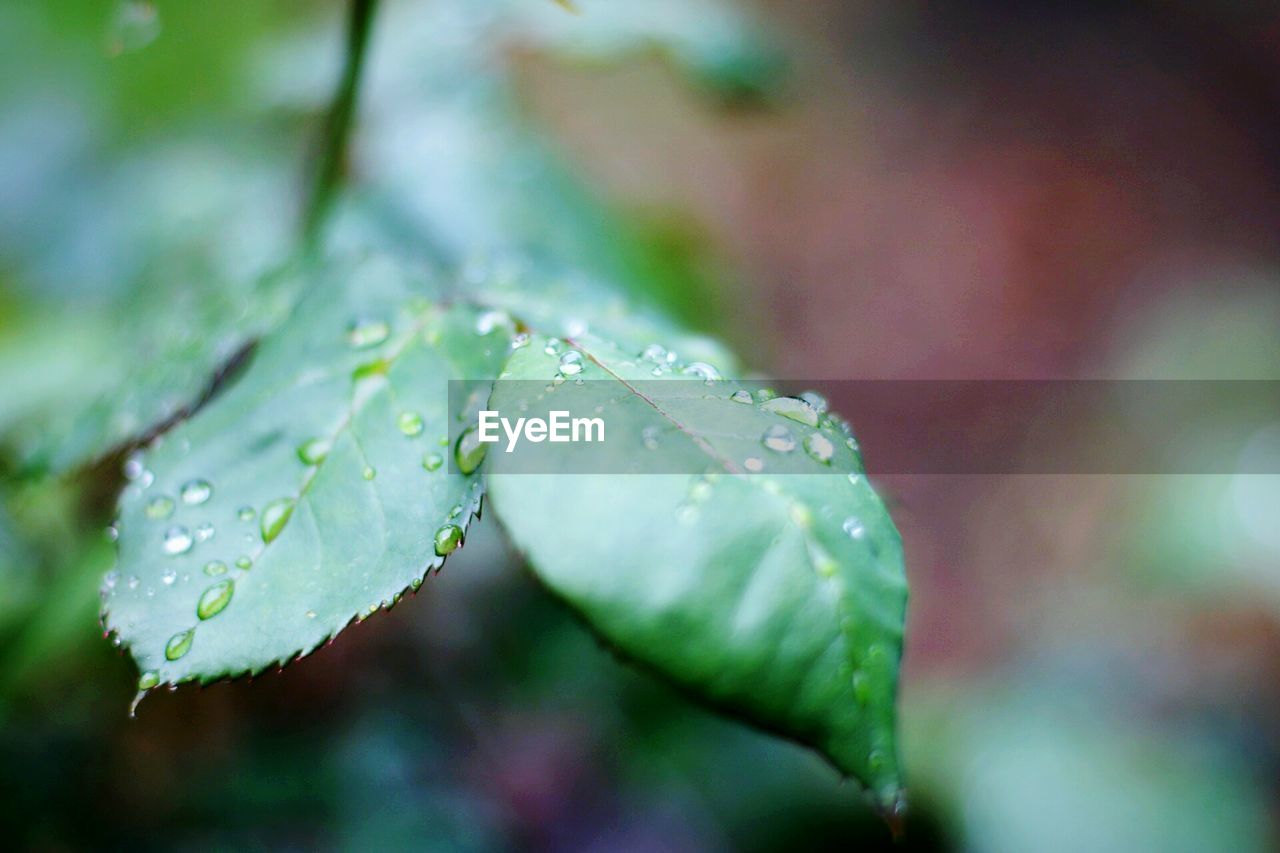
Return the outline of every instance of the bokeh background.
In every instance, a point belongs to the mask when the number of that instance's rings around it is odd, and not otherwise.
[[[142,311],[157,281],[245,280],[277,261],[292,229],[304,164],[341,56],[342,5],[291,0],[159,3],[158,19],[99,0],[12,0],[0,7],[0,802],[0,829],[18,847],[642,850],[759,850],[890,845],[890,836],[853,788],[814,756],[692,707],[663,686],[618,664],[528,577],[490,523],[418,594],[280,674],[151,697],[128,719],[136,672],[99,634],[97,587],[113,556],[103,534],[120,481],[117,457],[52,478],[26,470],[23,432],[32,412],[82,403],[112,306]],[[511,67],[523,118],[616,213],[648,255],[655,296],[774,375],[818,379],[1280,378],[1280,10],[1267,3],[848,0],[743,4],[788,61],[789,73],[762,101],[705,97],[654,50],[615,64],[566,60],[517,42],[476,46]],[[1215,476],[895,476],[881,482],[904,536],[912,594],[900,710],[912,810],[901,845],[921,849],[1264,850],[1280,842],[1280,478],[1246,473]],[[402,210],[439,212],[461,231],[474,226],[467,202],[421,177],[437,144],[402,76],[430,1],[390,0],[376,30],[352,182],[376,184],[381,160],[421,165],[390,176]],[[912,412],[844,412],[855,424],[898,420],[909,437]]]

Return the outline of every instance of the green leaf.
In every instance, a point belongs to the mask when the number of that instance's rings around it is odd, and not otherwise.
[[[729,383],[654,382],[650,364],[590,335],[579,342],[587,364],[577,378],[617,383],[619,403],[604,413],[610,442],[631,442],[634,455],[701,453],[707,469],[686,474],[627,475],[502,473],[500,454],[490,457],[489,490],[495,511],[539,578],[621,653],[676,683],[703,701],[818,749],[842,771],[860,779],[884,810],[896,809],[900,793],[895,727],[895,698],[905,616],[906,588],[900,539],[885,507],[863,475],[855,446],[841,422],[826,415],[815,428],[782,415],[785,406],[738,402]],[[495,387],[488,409],[518,411],[531,391],[554,379],[561,362],[535,340],[514,354],[502,377]],[[761,445],[766,429],[788,429],[797,446],[786,453],[792,473],[770,473],[779,453]],[[645,445],[642,427],[656,412],[672,426],[657,443]],[[835,450],[825,462],[805,455],[805,440],[817,433]],[[537,446],[564,448],[566,471],[573,444]],[[654,388],[670,384],[669,395]]]
[[[354,269],[340,268],[315,281],[288,321],[263,341],[242,378],[190,421],[180,425],[132,464],[134,479],[122,498],[118,523],[120,560],[104,587],[104,625],[119,635],[144,673],[142,686],[195,679],[203,682],[262,670],[313,650],[352,621],[394,603],[455,547],[481,502],[481,481],[437,464],[446,453],[448,380],[481,379],[475,400],[481,403],[510,343],[501,326],[481,335],[471,307],[442,308],[424,297],[431,289],[388,264],[368,262]],[[439,534],[451,524],[458,532]]]

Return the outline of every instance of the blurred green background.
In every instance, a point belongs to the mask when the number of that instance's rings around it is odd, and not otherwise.
[[[526,575],[490,523],[417,594],[280,674],[151,697],[128,719],[136,672],[101,636],[96,617],[121,454],[77,466],[88,429],[128,438],[189,401],[146,398],[138,374],[163,369],[194,388],[235,350],[212,330],[242,310],[254,281],[289,256],[308,160],[341,57],[343,5],[283,0],[118,5],[100,0],[10,0],[0,7],[0,831],[20,849],[269,847],[334,849],[757,850],[890,846],[890,836],[854,789],[813,755],[692,707],[665,687],[618,664]],[[856,0],[743,4],[789,65],[721,43],[720,17],[688,18],[678,2],[644,6],[646,40],[603,33],[597,42],[557,44],[558,10],[545,0],[491,0],[491,12],[537,23],[492,34],[485,2],[387,0],[376,27],[348,180],[328,236],[334,247],[382,246],[448,264],[514,245],[612,275],[695,326],[727,337],[751,365],[781,376],[821,378],[1280,378],[1280,11],[1248,2],[935,3]],[[1280,478],[1242,473],[1215,477],[894,477],[882,482],[905,538],[912,597],[900,709],[912,810],[901,845],[921,849],[1264,850],[1276,846],[1280,721]],[[593,199],[574,180],[591,187],[618,222],[591,228]],[[854,422],[893,413],[843,412]]]

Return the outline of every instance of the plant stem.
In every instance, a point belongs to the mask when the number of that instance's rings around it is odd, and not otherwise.
[[[343,71],[331,101],[312,161],[313,173],[309,176],[302,216],[302,232],[304,244],[309,248],[314,247],[318,240],[344,168],[351,129],[354,117],[360,79],[378,0],[351,0],[347,26],[347,37]]]

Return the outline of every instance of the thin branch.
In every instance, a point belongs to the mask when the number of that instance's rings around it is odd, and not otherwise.
[[[343,71],[331,102],[312,162],[313,171],[309,178],[302,215],[302,230],[304,242],[308,247],[314,246],[320,237],[324,223],[343,172],[356,105],[361,75],[378,0],[351,0],[347,28],[347,39]]]

